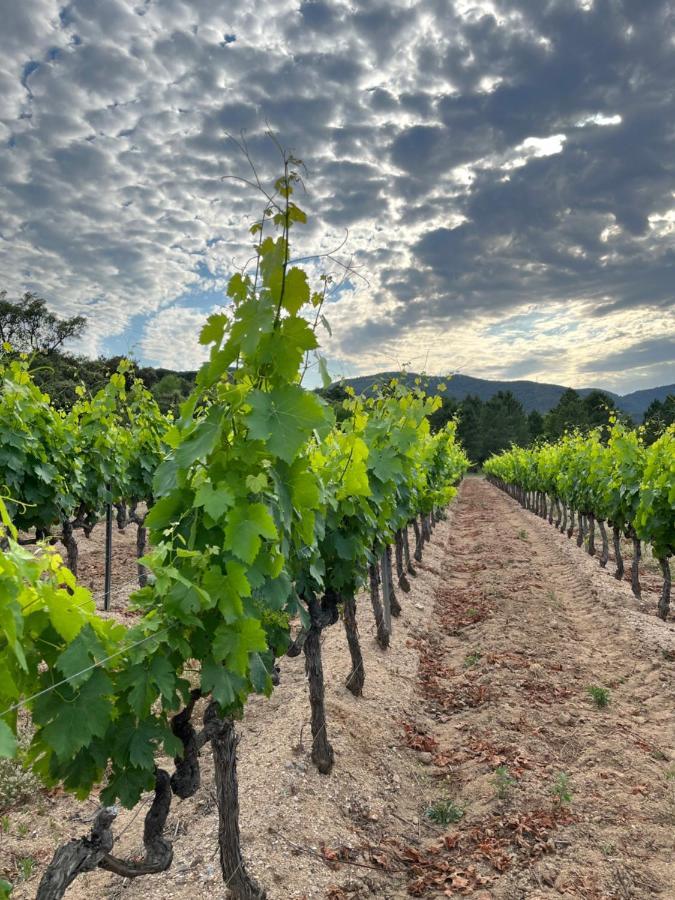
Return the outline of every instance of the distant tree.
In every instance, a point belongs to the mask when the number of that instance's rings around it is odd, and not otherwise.
[[[587,430],[595,427],[608,425],[610,417],[618,415],[618,411],[614,401],[608,394],[598,390],[593,390],[583,398],[573,389],[567,389],[561,397],[558,403],[544,418],[544,435],[551,440],[557,440],[567,431],[577,428],[581,430]]]
[[[675,394],[670,394],[662,401],[656,399],[651,403],[645,412],[643,422],[645,429],[645,439],[648,444],[652,443],[664,432],[667,427],[675,422]]]
[[[429,417],[429,421],[432,432],[436,432],[443,428],[447,422],[454,418],[460,408],[460,404],[455,398],[447,396],[442,396],[442,405],[434,412]]]
[[[528,420],[522,405],[510,391],[499,391],[484,404],[481,413],[480,425],[481,437],[481,446],[480,461],[482,462],[490,456],[514,444],[525,446],[529,440]]]
[[[175,373],[167,373],[150,388],[150,389],[163,413],[171,411],[176,412],[181,403],[186,399],[190,392],[193,384],[187,379],[182,377]]]
[[[343,401],[349,397],[345,384],[342,382],[335,382],[328,387],[317,389],[316,392],[328,402],[332,407],[336,417],[336,421],[340,422],[349,417],[348,411],[344,409]]]
[[[482,453],[481,418],[483,404],[479,397],[469,394],[461,403],[459,409],[459,420],[457,435],[471,461],[476,464],[482,464],[483,460]]]
[[[93,394],[106,384],[110,377],[116,370],[123,357],[117,356],[109,358],[101,357],[94,359],[53,351],[49,353],[35,353],[31,359],[31,373],[38,387],[51,397],[55,405],[63,409],[69,409],[77,399],[76,388],[81,385],[88,393]],[[128,381],[132,380],[133,370],[128,373]]]
[[[49,354],[59,350],[66,341],[81,337],[86,327],[86,317],[76,316],[69,318],[60,318],[48,310],[45,301],[29,291],[16,301],[7,300],[6,291],[0,291],[0,344],[9,343],[15,351],[21,352]]]
[[[532,443],[544,434],[544,418],[538,410],[532,410],[527,417],[528,425],[529,442]]]
[[[349,394],[345,385],[343,382],[336,382],[325,388],[319,389],[318,392],[322,397],[330,402],[341,402],[348,398]]]
[[[612,415],[616,415],[618,412],[615,402],[609,395],[599,390],[593,390],[583,398],[582,403],[583,412],[586,420],[584,424],[584,428],[594,428],[598,426],[605,426],[609,424],[609,420]]]
[[[544,432],[546,437],[551,440],[557,440],[568,430],[581,426],[583,417],[581,405],[581,398],[577,392],[570,388],[564,392],[556,406],[547,413],[544,419]]]

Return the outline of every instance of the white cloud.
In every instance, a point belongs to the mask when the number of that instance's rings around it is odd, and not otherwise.
[[[197,369],[208,357],[209,348],[199,343],[199,336],[207,315],[218,310],[217,306],[206,312],[189,307],[173,306],[163,310],[149,318],[138,346],[143,359],[152,364],[178,370],[187,371]]]

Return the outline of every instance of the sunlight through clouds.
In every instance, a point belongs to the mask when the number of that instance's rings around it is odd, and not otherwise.
[[[226,282],[253,254],[248,228],[260,209],[260,196],[228,176],[248,176],[247,163],[229,136],[244,135],[263,177],[278,175],[279,153],[263,133],[268,125],[305,161],[307,194],[298,198],[311,223],[296,232],[297,255],[312,257],[339,246],[338,259],[358,273],[330,306],[333,339],[325,338],[325,354],[349,375],[410,363],[435,374],[458,368],[476,376],[507,377],[509,373],[581,386],[589,380],[614,389],[675,381],[666,337],[673,334],[675,267],[675,163],[672,148],[675,13],[669,0],[655,0],[647,14],[638,4],[602,4],[572,0],[422,0],[418,3],[309,0],[273,0],[261,11],[249,1],[225,5],[219,0],[71,0],[24,0],[4,5],[0,49],[0,286],[13,295],[33,289],[62,315],[85,314],[91,323],[79,349],[95,356],[126,342],[143,361],[188,370],[204,357],[196,336],[206,314],[221,303]],[[543,313],[515,334],[510,323],[526,321],[532,307]],[[316,277],[328,263],[324,257],[311,265]]]

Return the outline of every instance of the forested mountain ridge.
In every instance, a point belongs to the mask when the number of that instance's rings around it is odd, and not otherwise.
[[[555,407],[568,388],[564,386],[525,380],[507,381],[483,379],[461,374],[449,376],[421,376],[415,373],[385,372],[345,379],[343,385],[352,387],[356,393],[368,392],[374,384],[383,383],[393,378],[399,378],[413,385],[416,378],[422,378],[428,392],[437,393],[440,384],[446,384],[444,395],[462,400],[469,396],[476,396],[485,402],[499,392],[510,391],[522,405],[526,413],[537,411],[543,414]],[[600,390],[614,400],[618,408],[640,423],[645,412],[654,400],[664,401],[669,394],[675,393],[675,384],[671,384],[633,392],[622,396],[610,391],[594,388],[585,388],[575,391],[583,398],[595,390]]]

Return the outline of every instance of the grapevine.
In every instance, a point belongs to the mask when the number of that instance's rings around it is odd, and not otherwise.
[[[555,524],[565,530],[569,509],[570,523],[567,534],[572,536],[575,513],[577,517],[577,541],[580,546],[586,536],[588,540],[588,553],[594,554],[595,523],[599,526],[603,546],[600,562],[605,567],[610,556],[605,522],[612,528],[617,578],[622,578],[624,570],[620,541],[622,535],[632,540],[634,549],[631,576],[632,590],[640,598],[639,567],[642,542],[650,544],[663,573],[663,587],[658,606],[658,615],[665,620],[669,613],[671,581],[669,561],[675,549],[675,429],[672,425],[649,447],[645,447],[641,429],[630,429],[620,422],[613,422],[606,439],[597,429],[587,434],[572,433],[553,444],[544,444],[530,449],[514,448],[488,460],[484,468],[490,478],[515,496],[525,506],[539,512],[549,502],[560,510]]]

